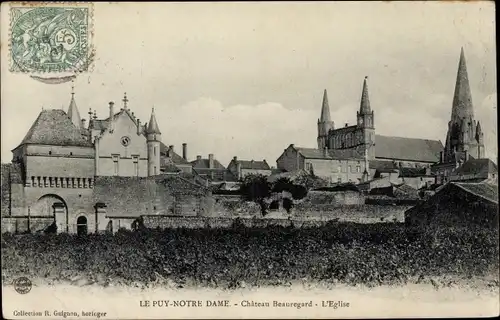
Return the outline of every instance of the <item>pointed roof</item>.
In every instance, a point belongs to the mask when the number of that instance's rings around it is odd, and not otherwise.
[[[363,84],[362,94],[361,98],[360,107],[360,111],[359,109],[360,114],[366,114],[371,112],[371,110],[368,92],[367,81],[368,77],[366,76],[365,76]]]
[[[480,137],[482,133],[482,129],[480,125],[480,124],[479,120],[477,123],[476,130],[476,137]]]
[[[322,107],[321,113],[320,122],[331,122],[330,109],[328,101],[327,90],[325,89],[324,91]]]
[[[460,119],[469,118],[473,118],[473,109],[471,93],[469,83],[465,56],[463,46],[461,50],[456,82],[453,101],[452,108],[452,115],[451,117],[452,121],[457,121]]]
[[[92,145],[85,136],[81,133],[80,128],[75,126],[65,112],[59,109],[42,110],[38,117],[35,121],[22,141],[20,145],[29,144],[55,145],[62,146],[87,146],[91,147]]]
[[[152,108],[152,111],[150,120],[148,125],[147,132],[149,134],[161,134],[155,116],[154,108]]]
[[[70,119],[74,125],[78,128],[82,127],[81,126],[81,119],[74,97],[74,87],[72,87],[71,98],[71,99],[67,114]]]

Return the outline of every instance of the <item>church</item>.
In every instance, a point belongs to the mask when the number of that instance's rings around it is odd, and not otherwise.
[[[376,134],[376,122],[375,111],[370,102],[368,86],[368,76],[364,79],[362,87],[359,108],[356,113],[357,120],[356,124],[337,127],[331,117],[327,91],[324,91],[320,117],[317,122],[317,148],[301,148],[291,144],[277,160],[278,169],[288,171],[305,170],[334,183],[350,182],[359,183],[372,179],[381,173],[393,173],[398,174],[402,168],[415,168],[434,172],[438,177],[440,171],[447,172],[456,169],[456,159],[462,159],[462,164],[466,157],[484,158],[484,139],[480,124],[474,120],[472,102],[468,79],[464,52],[462,47],[459,63],[452,109],[452,114],[444,147],[440,140],[436,140],[380,135]]]
[[[2,231],[39,231],[56,222],[58,232],[81,233],[116,230],[122,227],[130,228],[132,223],[141,215],[156,214],[179,215],[199,215],[211,209],[205,200],[209,198],[209,190],[187,178],[193,169],[186,158],[187,146],[183,143],[182,156],[174,152],[174,146],[162,143],[162,135],[153,108],[149,121],[143,124],[130,109],[126,93],[121,108],[116,111],[114,102],[109,102],[109,116],[103,119],[98,119],[95,111],[89,110],[89,122],[81,117],[76,102],[73,89],[67,112],[60,109],[48,109],[42,110],[18,146],[12,150],[13,156],[12,163],[2,165]]]

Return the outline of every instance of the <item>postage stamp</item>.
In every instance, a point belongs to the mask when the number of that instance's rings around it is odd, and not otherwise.
[[[92,11],[93,7],[91,3],[48,3],[26,4],[15,3],[10,5],[10,31],[9,35],[10,71],[26,73],[43,73],[88,72],[91,66],[93,51],[91,42],[92,36]]]

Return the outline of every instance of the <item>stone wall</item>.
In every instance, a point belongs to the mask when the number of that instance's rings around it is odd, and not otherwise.
[[[16,217],[2,217],[1,226],[2,224],[2,233],[8,232],[11,233],[23,233],[28,231],[28,224],[31,232],[41,232],[55,221],[53,217],[37,217],[19,216]]]
[[[292,210],[292,216],[295,218],[305,220],[330,220],[349,221],[362,223],[391,222],[395,220],[399,222],[404,222],[404,212],[410,208],[410,206],[395,206],[373,205],[356,205],[333,207],[330,205],[323,205],[317,204],[306,208],[302,207],[294,208]]]

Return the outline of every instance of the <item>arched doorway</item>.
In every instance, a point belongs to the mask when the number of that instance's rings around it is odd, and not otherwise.
[[[39,198],[33,205],[29,207],[29,216],[49,217],[53,217],[56,221],[57,228],[57,232],[68,232],[68,208],[66,202],[59,196],[55,194],[46,194]],[[53,205],[57,205],[57,211],[55,206]]]
[[[86,235],[88,232],[87,222],[87,218],[85,216],[81,216],[77,218],[77,233],[80,237],[82,235]]]

